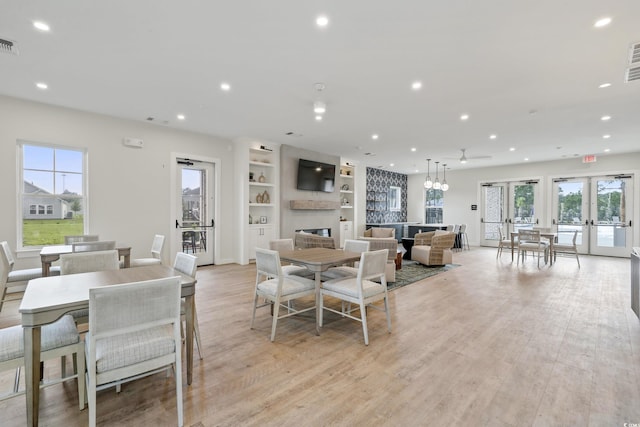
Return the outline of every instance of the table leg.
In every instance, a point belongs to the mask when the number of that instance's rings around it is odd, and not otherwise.
[[[316,302],[316,335],[320,336],[320,328],[319,324],[320,320],[320,300],[321,296],[320,292],[321,280],[321,272],[316,270],[315,275],[315,280]]]
[[[130,268],[130,254],[128,254],[124,256],[124,268]]]
[[[50,270],[51,262],[49,261],[42,261],[42,276],[44,277],[48,277],[50,274]]]
[[[512,263],[514,259],[514,251],[515,241],[515,237],[512,233],[511,236],[511,251]]]
[[[193,370],[193,358],[194,314],[194,296],[193,295],[185,297],[185,302],[186,308],[185,312],[186,324],[185,330],[186,340],[186,351],[187,379],[187,383],[189,386],[192,382]]]
[[[40,327],[23,327],[24,338],[25,378],[27,414],[27,425],[33,427],[38,425],[39,397],[40,389],[39,384],[41,335],[41,331]]]

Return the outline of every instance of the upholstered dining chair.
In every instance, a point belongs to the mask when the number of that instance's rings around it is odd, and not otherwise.
[[[310,307],[298,310],[289,305],[282,304],[298,298],[315,295],[315,281],[304,277],[293,275],[285,276],[282,270],[279,253],[273,250],[256,248],[256,282],[250,328],[253,329],[255,320],[256,308],[273,305],[272,326],[270,339],[273,343],[275,337],[277,320],[316,309],[315,305]],[[287,309],[286,314],[280,315],[280,308]],[[259,298],[263,298],[265,302],[259,303]]]
[[[538,268],[540,267],[540,260],[541,254],[544,258],[545,264],[549,256],[548,252],[549,244],[542,240],[540,234],[540,230],[526,229],[518,229],[518,257],[517,264],[519,264],[521,256],[524,264],[524,258],[527,252],[537,252]]]
[[[40,358],[42,362],[56,358],[62,357],[62,377],[56,380],[41,381],[40,388],[74,379],[77,379],[77,384],[79,400],[79,408],[83,409],[85,405],[85,391],[84,368],[85,362],[84,343],[80,338],[72,316],[66,315],[56,321],[41,328],[41,348]],[[24,393],[19,390],[19,370],[24,364],[24,333],[21,325],[0,329],[0,371],[17,369],[15,378],[13,391],[0,397],[0,401]],[[73,354],[74,366],[74,374],[67,377],[65,367],[65,355]]]
[[[67,236],[64,236],[64,244],[67,245],[71,245],[74,243],[90,242],[94,242],[99,241],[99,235],[71,235]]]
[[[330,268],[326,271],[322,273],[322,277],[324,280],[328,280],[351,277],[356,277],[359,269],[355,266],[344,265]],[[366,240],[352,240],[348,239],[345,240],[344,249],[346,251],[361,253],[369,251],[370,245],[370,241]]]
[[[151,258],[145,258],[133,259],[130,263],[130,267],[138,267],[152,265],[157,265],[161,264],[161,254],[165,240],[165,236],[156,234],[154,237],[151,248]],[[121,269],[125,264],[121,261]]]
[[[174,261],[173,268],[195,279],[197,268],[197,256],[192,255],[181,252],[177,252]],[[198,350],[199,357],[202,361],[203,357],[202,345],[196,308],[194,299],[194,334]],[[186,312],[186,301],[181,297],[181,319],[184,319]],[[184,335],[184,330],[181,322],[181,335]]]
[[[89,242],[80,242],[72,243],[72,252],[83,252],[100,251],[111,250],[116,249],[116,241],[91,241]]]
[[[60,275],[75,274],[98,271],[119,270],[119,263],[118,250],[114,250],[103,251],[81,252],[60,255]],[[89,314],[87,308],[70,312],[77,324],[87,323]]]
[[[369,345],[366,307],[385,311],[387,320],[388,331],[391,332],[391,320],[389,308],[387,285],[385,274],[385,268],[388,255],[388,249],[362,253],[357,276],[348,278],[336,279],[324,282],[321,289],[320,312],[319,323],[322,327],[324,310],[330,311],[362,323],[365,345]],[[324,304],[324,299],[327,295],[358,306],[356,308],[338,311]],[[381,300],[385,301],[383,310],[373,303]],[[353,316],[352,311],[360,309],[360,317]]]
[[[0,243],[0,311],[2,310],[4,302],[7,298],[8,288],[15,288],[16,291],[24,290],[29,280],[42,277],[42,268],[37,268],[14,270],[15,260],[9,245],[5,240]],[[59,274],[59,271],[52,270],[51,274]]]
[[[180,296],[181,286],[179,277],[166,278],[118,285],[98,287],[89,289],[89,331],[85,337],[86,353],[87,391],[89,406],[89,426],[96,427],[96,391],[119,385],[142,377],[173,368],[176,388],[177,424],[183,426],[182,378],[180,324]]]
[[[310,270],[303,266],[289,265],[282,265],[282,271],[285,276],[294,274],[297,275],[310,278],[314,277],[314,273],[310,271]],[[282,239],[276,239],[269,242],[269,250],[275,250],[279,252],[284,251],[290,251],[294,250],[294,244],[293,239],[289,238]]]
[[[576,260],[580,269],[580,263],[578,255],[577,246],[577,237],[579,230],[574,230],[572,239],[571,244],[564,244],[554,243],[553,248],[553,260],[555,264],[557,253],[575,254]]]
[[[498,227],[498,232],[499,236],[498,247],[496,257],[497,260],[502,254],[503,250],[504,247],[511,249],[511,241],[510,236],[506,236],[505,237],[504,232],[502,227]]]

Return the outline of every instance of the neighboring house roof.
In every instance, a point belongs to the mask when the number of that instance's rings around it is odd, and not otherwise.
[[[51,195],[51,193],[37,186],[36,185],[25,180],[24,183],[24,193],[30,195]],[[68,204],[68,202],[62,198],[58,197],[56,197],[56,199],[63,203]],[[68,194],[70,193],[65,193]]]

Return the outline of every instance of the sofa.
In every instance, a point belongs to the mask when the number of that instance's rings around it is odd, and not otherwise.
[[[315,234],[298,232],[294,236],[294,244],[295,248],[301,248],[299,249],[321,247],[335,249],[335,242],[334,238],[330,237],[319,236]]]
[[[430,232],[416,234],[413,248],[411,254],[411,259],[425,265],[432,266],[444,265],[452,263],[452,249],[455,243],[456,233],[438,230]]]

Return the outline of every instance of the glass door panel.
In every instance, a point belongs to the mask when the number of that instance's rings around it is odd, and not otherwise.
[[[632,244],[631,222],[633,205],[632,194],[633,196],[632,181],[630,176],[612,177],[592,177],[591,194],[591,217],[589,221],[590,231],[590,253],[596,255],[619,256],[628,256],[631,250]]]
[[[538,198],[536,195],[537,183],[522,183],[518,182],[510,184],[510,216],[513,229],[508,231],[516,232],[520,229],[530,229],[539,222],[535,215],[539,210],[536,204]]]
[[[557,243],[571,246],[574,232],[578,231],[576,242],[579,253],[588,253],[589,247],[588,230],[587,226],[589,209],[589,183],[587,178],[555,179],[553,186],[553,191],[552,224],[557,226]]]
[[[507,196],[507,188],[505,184],[492,184],[482,186],[482,211],[481,234],[481,244],[487,246],[496,246],[499,239],[499,235],[498,231],[499,227],[503,227],[503,232],[508,233],[507,227],[504,227],[507,223],[507,208],[506,204]]]

